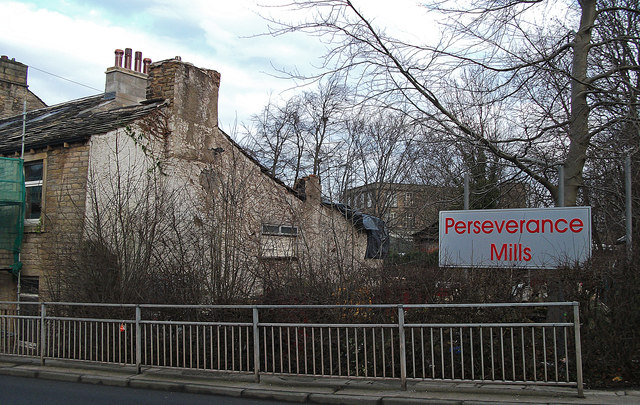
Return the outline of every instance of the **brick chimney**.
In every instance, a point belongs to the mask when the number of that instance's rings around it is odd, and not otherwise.
[[[147,89],[147,99],[162,98],[168,101],[176,116],[182,117],[186,121],[194,122],[209,128],[218,127],[218,97],[220,82],[220,73],[214,70],[199,68],[189,63],[183,62],[178,55],[172,59],[152,63],[149,67],[149,85]]]
[[[299,197],[306,201],[311,202],[315,202],[320,203],[322,196],[321,187],[319,179],[316,175],[310,175],[305,177],[304,177],[297,180],[294,186],[294,190],[295,190]]]
[[[105,92],[115,92],[116,96],[116,102],[124,106],[137,104],[146,99],[146,92],[148,76],[142,70],[142,52],[135,52],[135,64],[133,69],[131,68],[132,52],[132,48],[126,48],[126,50],[116,49],[114,67],[109,67],[106,71],[106,77]]]
[[[23,104],[26,99],[27,102],[27,110],[31,110],[46,107],[45,103],[28,90],[27,80],[28,66],[2,55],[0,58],[0,119],[20,114],[23,112]]]

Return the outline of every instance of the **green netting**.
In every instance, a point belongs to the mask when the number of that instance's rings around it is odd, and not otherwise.
[[[9,251],[13,253],[14,262],[11,267],[12,273],[17,274],[22,266],[19,260],[19,254],[22,242],[24,226],[25,192],[25,187],[23,165],[23,159],[5,158],[0,158],[0,249]]]

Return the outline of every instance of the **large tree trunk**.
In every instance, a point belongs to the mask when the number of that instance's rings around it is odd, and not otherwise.
[[[589,141],[589,127],[588,122],[590,110],[587,100],[588,89],[587,76],[587,63],[589,49],[591,44],[592,30],[596,15],[596,0],[580,0],[582,11],[580,26],[575,38],[573,46],[573,58],[571,92],[571,113],[569,131],[570,147],[566,158],[564,175],[565,179],[565,206],[575,206],[579,187],[582,185],[586,153]]]

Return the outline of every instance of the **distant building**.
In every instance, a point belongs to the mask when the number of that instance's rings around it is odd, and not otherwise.
[[[425,252],[432,252],[438,249],[438,216],[440,210],[462,209],[463,190],[452,187],[418,184],[392,183],[384,183],[376,182],[348,189],[345,193],[343,199],[347,204],[365,213],[385,219],[391,240],[391,250],[398,252],[406,252],[412,250],[417,250]],[[496,194],[497,198],[494,202],[494,208],[521,208],[528,207],[528,196],[526,184],[519,182],[505,182],[499,186]]]
[[[389,183],[373,183],[353,188],[347,190],[342,200],[349,205],[368,214],[383,218],[387,225],[391,239],[391,248],[396,251],[401,252],[413,249],[413,234],[437,221],[439,211],[450,208],[453,203],[453,189],[437,186],[413,184]]]

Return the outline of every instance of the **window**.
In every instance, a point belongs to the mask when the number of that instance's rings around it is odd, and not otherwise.
[[[405,206],[410,207],[412,207],[414,204],[414,197],[413,192],[406,192],[405,195]]]
[[[415,218],[413,214],[408,213],[407,215],[406,213],[406,227],[409,228],[414,228],[415,226]]]
[[[296,251],[298,231],[298,227],[289,225],[284,225],[262,224],[261,253],[261,257],[266,258],[292,258],[296,257]]]
[[[262,235],[269,235],[292,236],[298,236],[298,229],[296,226],[284,225],[276,225],[262,224]]]
[[[389,195],[389,199],[390,207],[392,207],[394,208],[398,206],[397,197],[396,193],[395,192],[391,192]]]
[[[372,206],[373,198],[372,200],[372,195],[369,191],[367,194],[367,208],[371,208]]]
[[[42,160],[36,160],[24,163],[26,196],[25,217],[25,224],[35,224],[39,222],[42,214],[43,167],[44,167]]]

